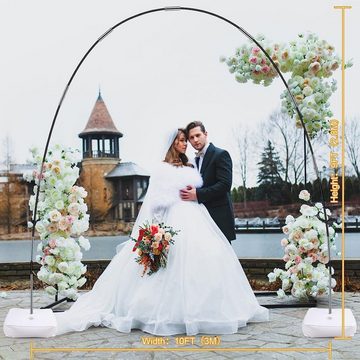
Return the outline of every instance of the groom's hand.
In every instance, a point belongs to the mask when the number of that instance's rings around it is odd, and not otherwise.
[[[197,201],[196,188],[192,186],[187,186],[187,188],[185,189],[180,190],[180,196],[182,200],[189,201]]]

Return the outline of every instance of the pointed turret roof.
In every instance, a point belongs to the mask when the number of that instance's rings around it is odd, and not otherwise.
[[[101,96],[101,92],[99,89],[99,94],[92,111],[89,119],[84,130],[79,134],[79,138],[89,134],[114,134],[122,137],[123,135],[116,127]]]

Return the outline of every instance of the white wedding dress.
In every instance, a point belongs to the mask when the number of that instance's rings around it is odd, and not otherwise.
[[[194,335],[199,333],[210,334],[227,334],[236,333],[239,327],[244,327],[249,322],[260,322],[269,321],[269,310],[260,306],[234,251],[228,241],[211,218],[204,205],[193,202],[182,201],[179,196],[179,190],[190,184],[199,187],[202,183],[201,177],[196,169],[188,167],[176,167],[163,163],[151,178],[147,195],[133,230],[132,236],[137,237],[139,225],[154,218],[180,231],[174,238],[175,244],[170,247],[167,266],[151,276],[141,275],[144,268],[134,261],[138,254],[132,251],[135,241],[129,240],[117,246],[117,253],[95,284],[92,290],[80,296],[70,309],[62,313],[55,313],[58,325],[57,334],[84,330],[91,326],[106,326],[128,334],[133,329],[140,329],[148,333],[163,336],[178,334]]]

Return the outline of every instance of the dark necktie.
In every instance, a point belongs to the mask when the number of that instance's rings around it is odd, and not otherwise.
[[[199,165],[200,157],[199,156],[195,158],[196,165],[199,170]]]

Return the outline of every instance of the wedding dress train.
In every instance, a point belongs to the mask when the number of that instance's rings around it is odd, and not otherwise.
[[[151,177],[149,189],[132,234],[136,238],[138,227],[145,220],[152,220],[151,216],[180,231],[174,238],[175,244],[170,246],[167,267],[151,275],[141,276],[143,269],[134,259],[138,256],[133,250],[134,241],[128,240],[118,246],[117,253],[95,284],[92,290],[80,296],[70,309],[62,313],[56,313],[57,326],[57,334],[84,330],[91,326],[106,326],[128,334],[133,329],[140,329],[148,333],[163,336],[178,334],[194,335],[199,333],[212,334],[228,334],[235,333],[249,322],[260,322],[269,321],[269,311],[258,303],[240,263],[232,247],[212,219],[204,206],[193,202],[182,201],[179,197],[179,190],[190,184],[201,187],[201,178],[196,169],[185,167],[179,168],[163,163],[155,175]]]

